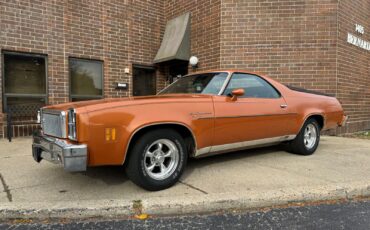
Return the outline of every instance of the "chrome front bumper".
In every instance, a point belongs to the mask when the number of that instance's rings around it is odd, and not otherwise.
[[[74,172],[81,171],[86,171],[87,165],[87,145],[83,144],[77,145],[71,144],[66,141],[55,138],[49,137],[38,132],[33,135],[32,154],[36,162],[40,162],[43,158],[44,159],[53,163],[62,165],[66,171]]]

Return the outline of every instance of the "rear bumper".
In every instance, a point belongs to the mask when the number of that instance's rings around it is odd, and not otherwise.
[[[339,126],[345,126],[348,120],[349,116],[347,115],[343,115],[342,120],[339,124]]]
[[[55,138],[49,137],[38,132],[33,135],[32,154],[36,162],[39,162],[43,159],[53,163],[62,165],[66,171],[74,172],[81,171],[86,171],[87,165],[87,145],[83,144],[76,145],[68,143],[67,141]]]

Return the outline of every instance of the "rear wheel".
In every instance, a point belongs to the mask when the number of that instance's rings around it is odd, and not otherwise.
[[[290,142],[290,151],[297,154],[304,155],[309,155],[313,154],[316,150],[318,146],[320,139],[320,128],[317,121],[313,118],[309,118],[305,123],[299,133],[294,140]]]
[[[129,178],[136,184],[144,188],[144,189],[152,191],[161,190],[169,187],[176,183],[182,174],[187,162],[187,154],[185,151],[185,146],[183,138],[175,131],[171,129],[161,129],[157,130],[154,130],[144,134],[137,140],[134,146],[131,150],[126,169],[126,172]]]

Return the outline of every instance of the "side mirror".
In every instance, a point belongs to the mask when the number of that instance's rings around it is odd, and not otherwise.
[[[232,98],[230,98],[234,101],[238,98],[236,97],[243,96],[245,93],[244,89],[236,89],[232,91],[231,94]]]

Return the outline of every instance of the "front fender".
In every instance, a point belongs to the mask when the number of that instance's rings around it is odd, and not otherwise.
[[[140,105],[136,106],[126,106],[90,112],[89,115],[90,127],[89,125],[90,138],[88,142],[89,150],[89,166],[106,165],[121,165],[125,160],[130,142],[135,133],[145,127],[156,124],[179,124],[190,130],[198,148],[211,145],[213,134],[213,107],[212,102],[208,101],[198,102],[164,103]],[[191,115],[195,111],[205,114],[212,119],[200,119]],[[107,140],[106,137],[108,131],[114,129],[116,138]]]

